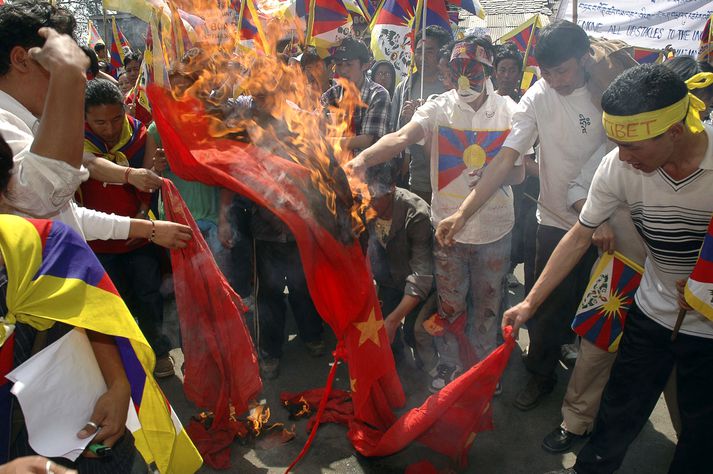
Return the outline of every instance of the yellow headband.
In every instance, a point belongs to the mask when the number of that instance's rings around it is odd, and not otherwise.
[[[635,142],[653,138],[662,134],[672,125],[684,119],[687,126],[693,133],[701,133],[704,129],[698,113],[706,109],[706,104],[690,92],[679,101],[662,109],[629,116],[617,116],[603,113],[602,120],[605,132],[610,139],[620,142]],[[713,73],[698,73],[686,81],[689,91],[704,88],[713,84]]]

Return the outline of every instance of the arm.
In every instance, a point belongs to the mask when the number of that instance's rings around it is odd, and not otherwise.
[[[132,185],[141,191],[148,192],[161,188],[162,183],[160,176],[148,169],[129,168],[127,173],[127,167],[116,164],[106,159],[92,156],[90,160],[85,154],[85,166],[89,171],[90,177],[99,181],[110,183],[127,183]]]
[[[107,386],[107,392],[98,399],[95,405],[90,420],[101,428],[94,440],[111,447],[124,433],[127,415],[127,410],[130,400],[130,387],[114,338],[103,334],[87,331],[87,335]],[[88,424],[78,433],[78,437],[86,438],[95,434],[97,430]]]
[[[340,139],[340,148],[350,150],[357,149],[366,149],[374,143],[374,137],[371,135],[359,135],[352,137],[344,137]]]
[[[33,47],[28,52],[29,56],[49,72],[50,78],[41,120],[31,148],[32,153],[65,162],[76,168],[80,168],[82,164],[84,113],[84,91],[86,83],[85,71],[88,64],[88,58],[70,36],[60,34],[49,28],[41,28],[38,33],[46,39],[43,48]]]
[[[411,122],[397,131],[386,135],[381,138],[375,144],[364,150],[346,165],[348,169],[352,169],[355,174],[361,175],[365,172],[366,168],[385,162],[389,160],[404,150],[410,145],[417,143],[425,137],[424,131],[421,125],[415,122]]]
[[[154,163],[153,162],[158,148],[155,140],[151,134],[147,134],[145,148],[143,167],[144,169],[153,170]]]
[[[397,330],[404,318],[417,307],[421,300],[419,297],[408,294],[404,294],[402,299],[396,308],[388,315],[384,319],[385,328],[390,342],[393,342]]]
[[[594,229],[586,227],[577,222],[563,238],[557,246],[548,261],[542,273],[529,293],[522,302],[505,312],[502,322],[503,327],[513,324],[515,333],[527,321],[532,318],[535,312],[542,303],[551,293],[567,276],[588,249],[590,245]]]

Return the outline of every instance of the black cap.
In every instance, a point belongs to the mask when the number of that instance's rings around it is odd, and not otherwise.
[[[347,61],[354,59],[359,59],[363,62],[368,62],[370,59],[370,52],[365,43],[362,41],[352,37],[347,37],[342,40],[339,46],[336,47],[331,57],[332,60],[336,62]]]

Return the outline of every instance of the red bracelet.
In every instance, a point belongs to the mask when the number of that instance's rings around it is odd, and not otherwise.
[[[132,168],[130,167],[126,167],[125,173],[124,180],[125,183],[129,183],[129,175]]]

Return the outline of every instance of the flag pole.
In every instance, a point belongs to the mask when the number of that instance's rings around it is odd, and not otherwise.
[[[576,24],[578,19],[578,0],[572,0],[573,4],[572,17],[572,22]]]
[[[671,336],[671,340],[672,342],[676,340],[677,336],[682,325],[683,320],[687,312],[688,311],[684,309],[680,309],[678,315],[673,331]]]
[[[421,13],[422,17],[422,35],[421,39],[422,43],[422,56],[420,74],[420,94],[419,98],[423,101],[424,81],[425,57],[426,26],[427,24],[427,4],[428,0],[424,0],[422,9]]]
[[[107,15],[106,8],[102,7],[103,17],[103,25],[104,35],[103,39],[106,50],[107,48],[107,53],[110,53],[109,46],[107,43],[108,34],[107,23]]]

